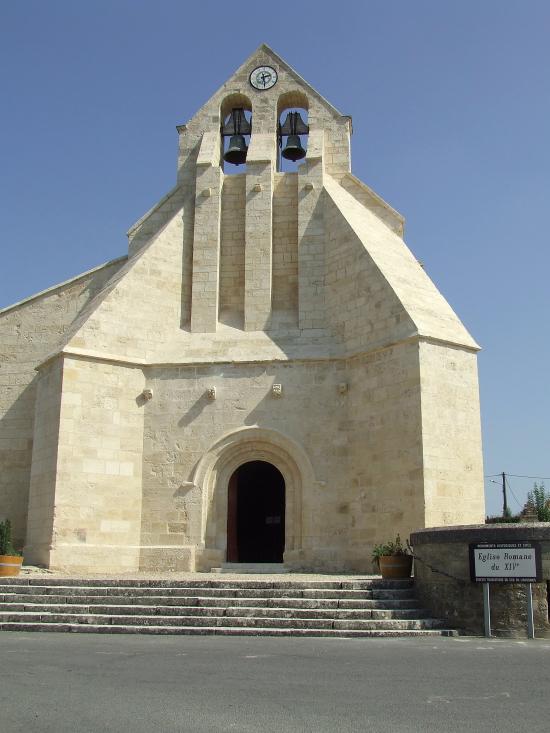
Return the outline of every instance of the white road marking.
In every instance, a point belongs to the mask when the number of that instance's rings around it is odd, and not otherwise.
[[[429,704],[436,702],[443,702],[448,704],[452,701],[465,701],[482,700],[486,700],[504,697],[505,698],[510,698],[510,692],[503,692],[501,693],[497,693],[478,696],[465,696],[461,697],[443,696],[433,696],[429,698],[425,701]]]

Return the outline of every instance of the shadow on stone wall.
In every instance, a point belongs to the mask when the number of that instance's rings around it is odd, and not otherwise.
[[[33,441],[34,409],[37,375],[35,375],[31,382],[23,389],[0,418],[0,518],[9,518],[12,523],[14,543],[16,548],[21,549],[25,541]]]

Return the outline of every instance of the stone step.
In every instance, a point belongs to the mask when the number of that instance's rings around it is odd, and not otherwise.
[[[291,572],[281,563],[224,563],[221,567],[212,569],[210,572],[220,574],[228,573],[251,574],[285,574]]]
[[[117,624],[105,625],[58,623],[0,622],[0,630],[8,631],[106,633],[158,634],[169,635],[221,635],[244,636],[291,636],[314,637],[355,638],[405,637],[426,636],[457,636],[457,631],[450,629],[369,629],[354,630],[330,629],[318,629],[274,628],[258,627],[254,628],[244,627],[222,627],[146,626],[130,626]]]
[[[353,599],[362,600],[373,599],[384,600],[408,598],[414,598],[414,592],[412,587],[389,589],[352,589],[281,588],[201,587],[200,591],[201,597],[244,598],[270,598],[274,597],[316,599]],[[107,589],[109,595],[121,597],[143,595],[153,596],[162,594],[177,597],[196,597],[198,588],[192,587],[166,587],[161,589],[145,587],[65,586],[35,585],[31,586],[17,585],[17,594],[29,594],[38,593],[42,595],[63,593],[67,595],[106,595]],[[0,595],[4,596],[14,590],[4,585],[0,585]]]
[[[381,600],[317,599],[291,598],[236,598],[189,596],[190,597],[159,596],[81,595],[36,594],[15,593],[0,595],[0,604],[74,604],[87,605],[98,604],[107,605],[178,606],[222,607],[237,606],[262,608],[269,607],[307,609],[348,609],[352,610],[371,609],[399,609],[414,608],[419,604],[415,598]]]
[[[237,607],[170,606],[93,604],[89,605],[30,603],[0,603],[0,614],[38,613],[43,614],[78,614],[162,616],[177,616],[232,617],[236,616],[260,618],[333,619],[418,619],[429,618],[429,612],[422,608],[399,609],[367,609],[361,610],[349,609],[320,609]]]
[[[363,579],[337,580],[296,580],[291,578],[282,580],[221,579],[209,577],[198,579],[175,580],[154,578],[150,579],[76,578],[54,578],[17,576],[12,578],[2,578],[0,582],[0,594],[5,586],[45,586],[123,588],[236,588],[279,589],[289,588],[302,589],[346,589],[351,590],[374,589],[403,589],[413,587],[413,579],[393,580],[387,580],[377,577]]]
[[[72,579],[16,578],[0,583],[0,630],[89,631],[101,633],[164,633],[256,635],[360,636],[409,635],[430,633],[451,634],[440,621],[431,618],[426,610],[419,607],[411,581],[384,581],[374,578],[353,580],[301,581],[228,579],[175,581],[151,579],[118,581],[110,579]]]
[[[355,630],[420,630],[440,627],[442,623],[433,619],[376,619],[362,620],[284,618],[265,617],[259,618],[243,616],[220,617],[144,615],[114,615],[63,613],[62,614],[21,612],[20,613],[0,612],[0,623],[56,623],[131,626],[135,625],[178,626],[246,627],[252,629],[257,627],[274,628]]]

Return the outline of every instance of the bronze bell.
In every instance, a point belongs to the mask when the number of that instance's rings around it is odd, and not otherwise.
[[[283,136],[287,136],[287,143],[281,154],[283,158],[293,161],[299,160],[305,157],[306,152],[302,146],[300,135],[309,134],[309,128],[303,121],[299,112],[289,112],[283,125],[279,125],[278,133],[279,143],[281,146]]]
[[[286,159],[293,161],[299,160],[305,157],[306,152],[302,146],[299,135],[288,135],[287,143],[281,154]]]
[[[248,147],[247,147],[244,136],[240,134],[231,135],[228,148],[223,157],[226,162],[237,165],[245,163],[247,154]]]

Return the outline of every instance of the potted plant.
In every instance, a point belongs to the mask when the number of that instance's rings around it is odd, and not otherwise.
[[[15,550],[12,544],[11,533],[11,521],[7,519],[0,522],[0,577],[13,576],[19,575],[23,559],[22,554]]]
[[[376,545],[373,549],[372,556],[373,563],[377,565],[383,578],[398,579],[409,578],[411,574],[413,557],[411,547],[407,539],[405,546],[402,542],[399,534],[397,534],[395,541],[390,541],[386,543]]]

